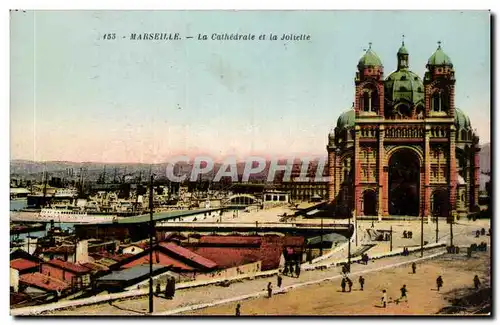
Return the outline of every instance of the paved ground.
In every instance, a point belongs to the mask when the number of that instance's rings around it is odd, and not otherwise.
[[[477,253],[470,259],[462,255],[448,255],[418,264],[417,273],[413,275],[407,266],[393,268],[364,275],[366,281],[364,291],[360,291],[356,276],[353,292],[342,293],[339,281],[330,281],[323,283],[304,287],[281,294],[275,295],[269,299],[264,297],[240,302],[242,315],[392,315],[419,315],[434,314],[449,305],[448,299],[453,298],[451,292],[460,288],[473,287],[473,276],[478,273],[484,285],[489,286],[489,253]],[[184,313],[183,315],[234,315],[236,302]],[[408,290],[408,302],[395,303],[400,296],[400,289],[405,283]],[[383,309],[380,301],[383,289],[387,290],[390,303]],[[437,275],[441,275],[444,281],[444,286],[439,293],[435,286]]]
[[[178,290],[175,299],[171,300],[155,297],[154,304],[154,308],[155,312],[164,312],[168,310],[220,300],[253,293],[265,290],[266,286],[270,280],[276,286],[276,277],[262,278],[235,283],[226,288],[214,285],[184,290]],[[148,301],[147,297],[140,297],[133,300],[129,299],[121,301],[116,301],[111,304],[104,304],[79,307],[69,310],[63,310],[47,313],[44,315],[76,315],[80,314],[91,315],[136,315],[146,313],[148,306]],[[284,277],[283,282],[283,286],[312,281],[334,276],[340,276],[340,268],[333,268],[328,270],[304,271],[299,278]],[[420,257],[419,253],[405,257],[401,256],[392,257],[371,262],[367,265],[355,264],[352,267],[352,272],[374,269],[407,261]],[[424,252],[426,256],[434,254],[443,249],[437,249]]]
[[[157,297],[154,301],[155,312],[164,312],[182,307],[206,303],[264,291],[267,284],[271,280],[275,286],[275,278],[263,278],[252,280],[248,280],[233,284],[226,288],[214,285],[184,290],[178,290],[175,299],[169,300]],[[457,288],[471,282],[471,274],[461,272],[468,269],[481,271],[473,260],[463,261],[443,261],[436,263],[423,263],[429,266],[430,278],[426,280],[431,282],[412,282],[414,278],[407,278],[406,271],[388,270],[372,273],[366,280],[380,288],[392,281],[408,281],[407,285],[419,287],[419,283],[428,287],[435,282],[435,275],[439,273],[454,280],[453,282],[445,281],[450,287]],[[327,303],[334,287],[338,287],[338,282],[326,291],[322,291],[325,285],[314,285],[307,288],[317,288],[318,296],[311,291],[303,293],[324,302],[324,311],[314,309],[312,305],[299,310],[293,307],[293,298],[297,302],[303,299],[291,294],[278,295],[275,299],[285,299],[282,306],[288,306],[279,314],[308,313],[319,314],[332,312],[334,306],[337,313],[359,313],[354,302],[361,299],[365,302],[364,312],[376,313],[389,311],[390,309],[381,311],[371,307],[367,303],[380,298],[378,289],[365,296],[353,298],[352,306],[346,301],[346,306]],[[79,307],[44,314],[57,315],[137,315],[146,313],[148,306],[148,299],[143,297],[104,304]],[[420,244],[420,222],[383,221],[374,223],[375,229],[390,229],[391,224],[394,232],[393,248]],[[490,236],[484,236],[475,239],[475,231],[482,228],[489,229],[489,221],[479,220],[475,222],[461,221],[453,227],[454,243],[461,246],[468,246],[472,243],[478,244],[482,241],[490,242]],[[312,271],[302,272],[300,279],[284,277],[284,286],[327,278],[341,274],[338,268],[321,271]],[[355,264],[352,269],[353,273],[362,270],[375,269],[421,257],[419,251],[407,257],[398,256],[370,262],[368,266]],[[429,307],[418,308],[414,306],[409,309],[400,309],[404,306],[395,306],[392,310],[397,313],[435,313],[436,306],[444,306],[446,302],[432,298],[433,304]],[[430,243],[435,242],[435,223],[424,224],[424,239]],[[440,225],[440,241],[449,242],[449,226],[443,221]],[[267,309],[261,309],[260,304],[267,304],[269,300],[262,300],[266,302],[256,303],[253,313],[262,314],[273,314],[277,310]],[[388,242],[381,242],[374,248],[368,252],[372,254],[390,250]],[[232,314],[235,304],[227,307],[214,307],[214,311]],[[361,233],[371,226],[371,221],[359,221],[358,225]],[[413,239],[402,239],[403,230],[413,230]],[[425,292],[418,288],[418,295],[433,294],[430,289]],[[489,261],[483,260],[483,267],[489,267]],[[391,288],[396,294],[399,289],[399,282],[395,288]],[[425,252],[426,256],[437,252],[436,250]],[[344,298],[357,297],[354,292]],[[266,210],[270,212],[279,208]],[[251,313],[248,308],[245,313]]]

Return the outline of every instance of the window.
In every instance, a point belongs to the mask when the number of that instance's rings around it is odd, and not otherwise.
[[[446,112],[448,111],[448,107],[449,97],[447,93],[442,91],[438,91],[433,94],[431,98],[431,106],[433,111],[436,112]]]
[[[436,112],[442,111],[441,110],[441,97],[439,93],[435,93],[432,97],[432,110]]]
[[[368,92],[364,92],[363,95],[363,109],[365,112],[369,112],[370,110],[370,94]]]

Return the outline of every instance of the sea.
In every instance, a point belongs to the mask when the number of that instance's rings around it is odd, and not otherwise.
[[[30,233],[25,233],[17,235],[11,235],[10,238],[11,240],[16,239],[25,239],[29,236],[31,238],[38,238],[46,236],[49,225],[47,225],[46,230],[42,231],[38,231]],[[27,200],[25,199],[10,200],[10,211],[14,211],[22,209],[27,207]],[[63,230],[69,229],[71,232],[74,228],[74,223],[57,223],[56,221],[55,226],[59,227]]]

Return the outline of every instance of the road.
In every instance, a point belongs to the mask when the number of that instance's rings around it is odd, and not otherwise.
[[[489,254],[482,252],[474,254],[473,258],[468,258],[463,255],[447,255],[418,264],[416,274],[412,274],[408,266],[396,267],[363,275],[366,279],[364,291],[360,291],[357,277],[353,277],[354,283],[353,292],[341,292],[340,281],[331,281],[291,290],[284,294],[273,295],[270,299],[263,297],[239,302],[241,306],[241,314],[250,316],[265,315],[401,315],[432,315],[449,305],[448,299],[457,298],[455,293],[458,289],[473,288],[473,276],[478,273],[484,286],[489,286]],[[181,315],[234,315],[236,302],[184,313]],[[400,296],[400,288],[405,284],[408,290],[408,302],[395,303]],[[387,290],[389,301],[387,308],[382,308],[381,299],[383,289]],[[443,278],[445,286],[438,292],[436,288],[436,279],[440,274]]]

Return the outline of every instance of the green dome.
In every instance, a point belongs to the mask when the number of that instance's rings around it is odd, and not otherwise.
[[[440,45],[439,44],[438,48],[429,59],[427,64],[430,66],[442,66],[447,65],[453,67],[453,65],[449,56],[442,50]]]
[[[337,129],[339,130],[344,129],[351,128],[355,126],[355,110],[351,108],[351,109],[341,114],[337,121]]]
[[[383,65],[378,55],[369,48],[366,52],[361,58],[358,63],[358,68],[371,67],[375,67],[375,66],[379,67]]]
[[[404,45],[404,43],[399,49],[397,53],[398,54],[404,54],[408,55],[409,54],[407,50]]]
[[[390,74],[386,79],[384,83],[384,89],[386,98],[395,103],[399,101],[404,100],[414,104],[424,100],[424,87],[422,81],[418,75],[407,69],[401,69]]]
[[[455,108],[455,118],[454,123],[457,131],[458,130],[463,130],[461,129],[469,130],[471,127],[470,120],[468,116],[461,110],[459,108]]]

